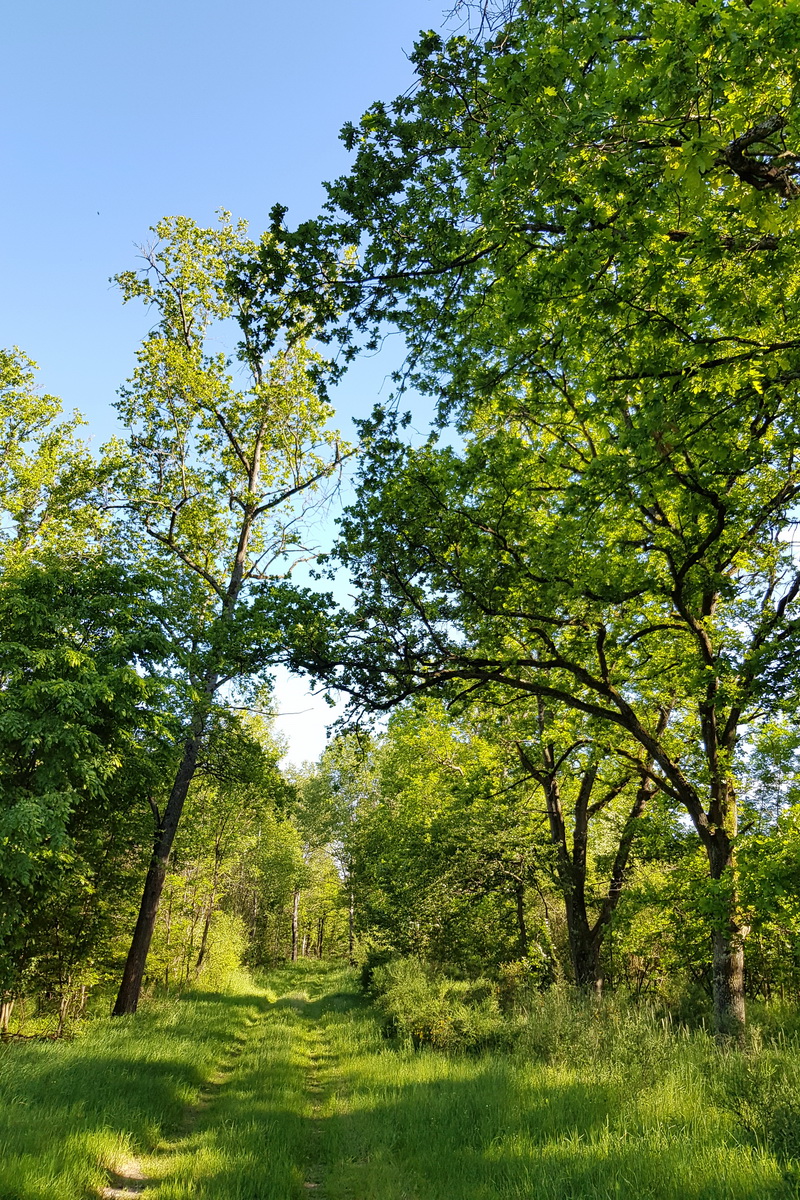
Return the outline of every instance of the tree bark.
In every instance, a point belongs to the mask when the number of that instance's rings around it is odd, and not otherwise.
[[[115,1016],[135,1014],[138,1005],[147,957],[151,943],[170,854],[188,791],[196,769],[202,739],[203,723],[199,723],[199,727],[185,745],[183,754],[166,807],[157,829],[137,920],[113,1012]]]
[[[746,1018],[744,987],[744,934],[741,928],[731,927],[727,932],[713,931],[712,938],[713,991],[715,1033],[719,1040],[740,1040],[744,1031]]]
[[[576,922],[570,930],[570,945],[576,985],[583,991],[591,992],[598,996],[602,995],[603,979],[599,964],[599,955],[601,940],[597,935],[597,931],[589,928],[588,922],[584,921],[580,925]]]
[[[706,844],[712,880],[721,880],[726,874],[730,875],[730,894],[726,899],[726,914],[717,914],[715,926],[712,930],[712,978],[714,1025],[716,1038],[721,1041],[742,1040],[746,1021],[744,964],[744,941],[749,928],[740,921],[733,838],[726,829],[717,827],[708,839]]]
[[[15,1002],[15,998],[8,998],[4,997],[0,1002],[0,1040],[4,1041],[8,1040],[9,1032],[9,1023]]]

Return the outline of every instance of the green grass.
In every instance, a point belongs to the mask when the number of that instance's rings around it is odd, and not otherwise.
[[[148,1003],[136,1017],[94,1019],[74,1041],[9,1043],[0,1049],[0,1200],[69,1200],[96,1195],[107,1181],[106,1170],[151,1149],[178,1127],[188,1107],[195,1103],[215,1071],[219,1061],[258,1015],[265,1000],[254,994],[250,981],[240,976],[225,993]]]
[[[800,1181],[785,1145],[759,1133],[759,1106],[785,1094],[797,1049],[722,1056],[703,1035],[679,1036],[645,1017],[628,1021],[618,1014],[596,1021],[582,1043],[575,1029],[581,1022],[549,1000],[513,1054],[454,1055],[400,1048],[382,1036],[380,1019],[355,990],[350,972],[303,963],[228,993],[151,1006],[132,1021],[97,1021],[75,1043],[11,1045],[0,1056],[0,1199],[5,1200],[73,1200],[99,1194],[109,1168],[131,1173],[134,1160],[149,1181],[146,1200],[293,1200],[310,1194],[328,1200],[682,1200],[782,1200],[800,1196]],[[559,1038],[546,1045],[543,1029],[559,1023]]]

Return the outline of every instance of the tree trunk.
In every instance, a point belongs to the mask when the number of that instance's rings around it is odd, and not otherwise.
[[[169,798],[155,836],[153,852],[148,870],[137,920],[114,1009],[113,1016],[135,1014],[138,1005],[145,968],[153,933],[170,854],[188,791],[197,766],[204,723],[198,722],[199,727],[192,738],[187,741]]]
[[[574,922],[569,931],[571,954],[576,985],[582,990],[601,996],[603,987],[603,978],[599,964],[600,938],[594,935],[585,921],[580,929],[577,922]]]
[[[207,904],[198,956],[195,965],[195,977],[199,976],[207,952],[208,940],[217,892],[222,854],[219,836],[215,846],[215,860],[211,891]]]
[[[14,1006],[15,998],[3,998],[0,1002],[0,1040],[4,1041],[8,1040],[9,1034],[9,1022]]]
[[[714,930],[712,937],[714,1025],[717,1038],[721,1040],[740,1039],[744,1031],[746,1017],[744,989],[744,931],[740,928],[731,927],[730,931],[722,932]]]
[[[71,992],[67,991],[61,994],[59,1005],[59,1018],[56,1037],[62,1037],[67,1020],[72,1000]]]
[[[292,941],[291,950],[291,961],[295,963],[298,959],[298,926],[299,908],[300,890],[296,887],[293,894],[291,937]]]
[[[215,899],[213,892],[209,902],[204,920],[200,946],[194,970],[195,977],[198,977],[204,962],[206,955],[211,922],[213,914],[213,906]]]
[[[351,967],[355,965],[354,948],[354,894],[352,886],[350,886],[349,893],[348,926],[348,954],[349,964]]]
[[[529,941],[524,909],[525,887],[523,882],[519,881],[515,885],[516,913],[518,935],[518,952],[520,958],[526,958],[528,953]]]
[[[739,906],[733,838],[725,828],[718,827],[707,841],[707,848],[711,878],[718,881],[729,873],[731,882],[730,893],[725,899],[727,912],[718,914],[712,933],[713,1003],[715,1035],[719,1041],[740,1040],[744,1032],[746,1017],[744,983],[744,941],[749,928],[742,923],[738,915]]]

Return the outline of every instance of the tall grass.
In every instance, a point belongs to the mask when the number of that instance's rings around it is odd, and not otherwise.
[[[130,1157],[148,1180],[146,1200],[293,1200],[310,1194],[330,1200],[688,1200],[782,1200],[800,1196],[796,1160],[800,1123],[792,1118],[800,1092],[800,1048],[777,1034],[744,1053],[721,1053],[704,1033],[673,1028],[656,1014],[615,1004],[578,1004],[556,991],[530,1005],[514,1050],[447,1053],[386,1038],[385,1019],[356,991],[350,972],[301,963],[227,995],[201,996],[151,1008],[130,1022],[101,1022],[71,1045],[11,1046],[0,1059],[1,1200],[67,1200],[99,1194],[109,1167],[122,1171]]]
[[[428,1048],[389,1051],[374,1023],[354,1014],[331,1014],[326,1021],[338,1073],[327,1103],[326,1196],[333,1200],[494,1200],[570,1200],[651,1197],[658,1200],[750,1200],[800,1196],[800,1179],[786,1150],[744,1126],[731,1103],[731,1081],[737,1072],[750,1080],[755,1062],[771,1058],[773,1071],[781,1052],[772,1049],[753,1055],[721,1054],[705,1034],[674,1030],[651,1013],[626,1011],[619,1005],[580,1004],[557,992],[543,997],[537,1011],[530,1011],[514,1052],[445,1055]],[[794,1079],[794,1101],[800,1098],[797,1073],[800,1051],[781,1058],[784,1088]],[[766,1096],[750,1088],[761,1113]],[[785,1089],[786,1112],[793,1100]]]
[[[107,1180],[107,1171],[152,1148],[178,1128],[188,1106],[197,1101],[221,1059],[258,1014],[261,1001],[245,976],[234,977],[225,992],[193,995],[180,1000],[150,1002],[136,1017],[92,1019],[74,1041],[10,1043],[0,1048],[0,1200],[68,1200],[97,1195]]]

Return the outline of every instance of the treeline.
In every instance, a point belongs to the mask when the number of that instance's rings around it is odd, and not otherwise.
[[[708,1018],[713,989],[708,940],[708,920],[724,912],[724,903],[706,872],[700,840],[676,808],[655,794],[644,808],[637,802],[638,780],[630,776],[621,787],[619,766],[599,743],[565,725],[559,747],[560,820],[555,822],[545,780],[531,766],[530,732],[524,711],[462,705],[458,714],[431,699],[402,707],[380,737],[346,736],[323,755],[321,774],[346,819],[340,836],[355,900],[357,933],[367,967],[398,957],[421,959],[452,979],[489,978],[507,1000],[566,984],[597,993],[609,988],[652,1001],[692,1021]],[[800,1002],[800,811],[796,762],[789,763],[786,751],[796,745],[795,729],[772,730],[774,759],[753,756],[747,790],[742,798],[745,824],[738,863],[741,911],[749,926],[745,991],[755,1001]],[[587,804],[587,772],[592,775],[596,801]]]

